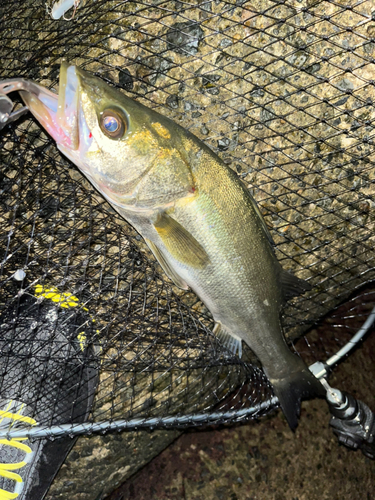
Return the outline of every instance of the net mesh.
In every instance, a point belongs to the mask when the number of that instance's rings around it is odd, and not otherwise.
[[[2,52],[0,78],[25,77],[50,88],[57,86],[60,62],[64,58],[88,70],[191,131],[210,147],[248,184],[271,230],[280,264],[313,285],[312,291],[290,302],[283,313],[283,328],[291,343],[350,296],[350,307],[338,312],[325,338],[311,330],[295,346],[307,362],[325,358],[347,342],[368,310],[367,303],[374,299],[371,291],[352,293],[374,280],[374,109],[375,13],[373,2],[295,1],[139,1],[86,0],[71,21],[51,19],[43,1],[18,2],[11,0],[0,5]],[[0,136],[0,314],[1,320],[0,397],[24,401],[40,425],[156,417],[161,427],[165,417],[249,408],[271,400],[272,389],[249,349],[241,360],[228,354],[212,334],[213,321],[208,311],[193,293],[180,291],[169,282],[136,232],[117,215],[68,160],[61,156],[51,139],[28,114],[16,123],[5,127]],[[259,416],[274,408],[270,402],[249,417]],[[232,421],[235,416],[215,420]]]

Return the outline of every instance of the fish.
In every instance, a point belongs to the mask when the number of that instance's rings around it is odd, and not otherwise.
[[[120,215],[134,227],[143,238],[165,273],[178,288],[193,290],[210,311],[215,322],[213,332],[230,352],[241,357],[243,341],[256,354],[273,388],[290,428],[294,430],[298,424],[302,399],[325,397],[325,390],[300,357],[291,351],[286,342],[280,320],[281,309],[289,299],[310,289],[310,285],[282,268],[276,256],[270,232],[253,197],[238,176],[206,145],[191,133],[168,118],[134,100],[96,76],[66,61],[61,64],[58,94],[35,84],[20,92],[25,105],[56,142],[58,149],[72,161]]]

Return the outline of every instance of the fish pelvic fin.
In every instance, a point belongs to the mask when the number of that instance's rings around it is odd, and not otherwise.
[[[232,353],[240,358],[241,358],[242,354],[242,342],[241,338],[228,331],[221,323],[217,322],[214,327],[213,332],[223,345],[227,349]]]
[[[284,378],[278,379],[270,379],[275,394],[279,400],[280,406],[292,431],[294,431],[298,425],[298,420],[300,415],[301,401],[307,399],[312,399],[318,397],[325,397],[326,391],[321,383],[310,371],[306,366],[302,371],[295,372]]]

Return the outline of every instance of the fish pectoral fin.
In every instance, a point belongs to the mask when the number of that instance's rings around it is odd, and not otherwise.
[[[158,216],[157,221],[153,224],[156,230],[167,250],[174,258],[183,264],[196,268],[202,268],[209,262],[209,258],[206,252],[199,242],[180,224],[166,213],[163,213]]]
[[[242,338],[238,337],[231,332],[228,331],[221,323],[217,322],[214,327],[213,332],[220,341],[225,347],[227,349],[235,355],[238,353],[238,357],[241,358],[242,356]]]
[[[177,287],[187,290],[189,288],[185,281],[180,278],[173,269],[165,257],[163,253],[154,243],[149,240],[145,238],[145,240],[150,249],[168,277],[170,278]]]
[[[283,297],[286,303],[290,299],[312,289],[311,285],[307,282],[297,277],[285,270],[281,269],[280,279],[281,281],[281,285],[283,293]]]

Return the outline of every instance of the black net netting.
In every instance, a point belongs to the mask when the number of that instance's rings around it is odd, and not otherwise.
[[[22,2],[10,0],[1,4],[1,43],[0,78],[28,77],[49,88],[57,86],[60,63],[64,58],[89,71],[190,130],[219,155],[249,185],[271,230],[280,264],[314,285],[311,291],[291,301],[283,312],[283,325],[286,336],[307,362],[326,359],[346,344],[371,309],[372,293],[368,286],[375,277],[374,216],[375,169],[373,152],[375,84],[375,10],[373,2],[284,0],[230,1],[136,1],[88,0],[80,5],[72,20],[52,20],[43,0]],[[137,233],[120,218],[68,160],[59,153],[53,141],[29,114],[4,128],[0,135],[0,316],[1,320],[0,397],[24,402],[37,423],[46,427],[82,423],[107,422],[122,419],[155,426],[172,425],[191,425],[210,420],[221,423],[260,416],[275,407],[271,388],[260,366],[248,351],[241,360],[229,354],[211,332],[213,325],[209,312],[193,293],[178,290],[166,277]],[[333,315],[327,335],[323,339],[312,326],[349,298],[349,306]]]

